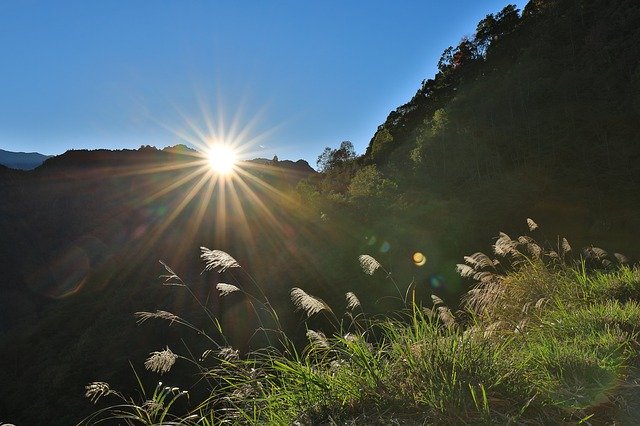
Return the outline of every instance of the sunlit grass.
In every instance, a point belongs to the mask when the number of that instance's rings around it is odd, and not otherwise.
[[[617,421],[637,409],[627,401],[636,376],[640,311],[640,270],[623,264],[603,266],[605,257],[599,257],[600,266],[593,264],[593,259],[570,258],[566,249],[561,255],[523,236],[513,241],[503,234],[494,250],[502,260],[500,264],[480,252],[464,258],[469,268],[457,268],[466,276],[480,280],[467,298],[462,310],[454,313],[436,296],[427,305],[416,301],[411,285],[397,299],[405,308],[386,318],[365,315],[354,292],[345,294],[346,310],[333,308],[298,287],[291,290],[292,307],[297,307],[307,320],[322,315],[329,321],[323,330],[307,328],[308,345],[302,349],[287,336],[279,322],[279,316],[261,289],[257,295],[230,284],[219,284],[220,297],[242,294],[260,319],[259,333],[264,333],[270,343],[265,349],[243,355],[223,342],[216,343],[199,358],[191,360],[208,386],[209,396],[173,418],[179,422],[210,425],[224,423],[273,424],[511,424],[549,424]],[[165,407],[161,413],[169,414],[169,407],[157,398],[137,403],[113,391],[87,395],[94,399],[115,396],[126,402],[97,412],[85,422],[90,424],[106,417],[123,419],[128,411],[138,423],[147,424],[148,410]],[[207,269],[228,273],[246,272],[236,260],[223,251],[202,249]],[[377,270],[385,267],[367,255],[354,259],[373,280],[386,279]],[[180,323],[194,330],[186,320],[163,311],[138,316]],[[169,277],[192,296],[197,297],[168,266]],[[225,335],[215,312],[201,304],[220,333]],[[178,356],[177,361],[187,361],[189,357]]]

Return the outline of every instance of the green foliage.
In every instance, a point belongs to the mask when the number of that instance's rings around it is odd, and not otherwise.
[[[338,148],[334,149],[326,147],[321,155],[317,158],[317,165],[320,171],[325,172],[345,165],[353,161],[356,157],[355,151],[353,145],[350,141],[343,141]]]
[[[388,179],[384,178],[375,165],[368,165],[360,169],[356,172],[349,185],[348,192],[353,197],[383,198],[388,195],[389,191],[393,191],[397,186],[393,182]]]

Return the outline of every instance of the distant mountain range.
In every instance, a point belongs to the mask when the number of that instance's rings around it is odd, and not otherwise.
[[[31,170],[39,166],[47,159],[51,157],[51,156],[46,155],[34,152],[29,153],[21,152],[13,152],[0,149],[0,164],[10,168],[24,170]]]

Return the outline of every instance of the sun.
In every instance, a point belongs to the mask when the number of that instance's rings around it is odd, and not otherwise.
[[[234,149],[230,146],[222,144],[215,144],[210,147],[207,154],[207,157],[211,170],[219,174],[225,175],[231,173],[233,170],[237,160],[237,155]]]

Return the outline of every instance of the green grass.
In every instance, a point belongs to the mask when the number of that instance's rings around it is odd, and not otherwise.
[[[495,251],[503,254],[499,265],[464,258],[471,268],[460,268],[464,275],[480,280],[469,294],[461,311],[453,313],[437,298],[426,307],[413,300],[412,286],[403,296],[406,309],[384,318],[367,316],[354,304],[340,317],[320,299],[304,294],[296,299],[296,306],[310,316],[326,315],[331,329],[308,331],[309,344],[301,351],[278,326],[278,317],[266,297],[247,296],[255,311],[266,313],[260,330],[273,345],[241,357],[231,349],[215,345],[204,357],[178,357],[178,362],[188,359],[198,367],[201,386],[206,386],[209,396],[200,401],[192,401],[177,414],[171,414],[172,405],[182,394],[161,387],[138,402],[110,390],[99,396],[120,398],[121,404],[106,407],[82,422],[90,425],[102,419],[116,418],[127,424],[199,424],[413,424],[602,423],[631,420],[640,407],[634,396],[640,323],[640,269],[599,259],[571,258],[569,251],[543,249],[530,239],[510,240],[503,239]],[[374,259],[367,264],[366,272],[373,273],[377,267]],[[187,320],[174,320],[191,328]]]

